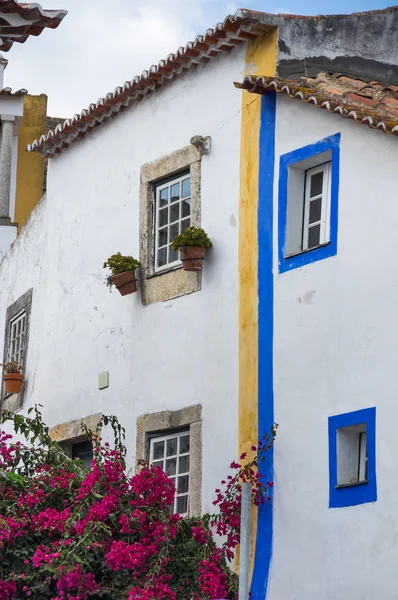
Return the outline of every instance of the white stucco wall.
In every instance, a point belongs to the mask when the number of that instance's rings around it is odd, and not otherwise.
[[[395,600],[398,594],[396,559],[398,551],[396,497],[398,474],[396,467],[397,431],[396,425],[398,384],[395,376],[398,332],[396,309],[398,293],[398,266],[395,254],[395,243],[398,226],[398,208],[396,200],[396,167],[398,156],[398,139],[284,97],[278,97],[277,104],[274,214],[277,215],[277,191],[279,156],[341,131],[338,243],[338,256],[278,275],[277,266],[277,221],[274,230],[274,360],[275,420],[280,423],[275,450],[274,550],[271,567],[270,598],[276,600],[300,597],[312,600],[367,600],[374,597]],[[329,509],[328,416],[376,406],[376,449],[378,502],[345,508]]]
[[[27,370],[28,383],[24,410],[35,403],[42,403],[44,416],[50,426],[98,412],[117,415],[126,428],[129,464],[134,460],[136,418],[143,413],[178,409],[201,402],[203,409],[203,511],[212,510],[213,490],[225,475],[231,460],[236,456],[238,393],[238,271],[237,267],[240,127],[241,94],[232,84],[243,77],[244,49],[237,49],[173,83],[117,117],[50,162],[47,197],[42,199],[21,234],[0,266],[0,279],[8,284],[0,286],[0,344],[3,345],[5,309],[30,287],[34,288],[32,308]],[[213,152],[202,160],[201,221],[215,244],[205,261],[201,292],[143,308],[139,293],[122,298],[115,289],[111,294],[105,284],[104,260],[117,251],[139,257],[139,181],[141,165],[159,158],[187,145],[192,135],[211,135]],[[98,373],[110,370],[110,388],[98,391]]]

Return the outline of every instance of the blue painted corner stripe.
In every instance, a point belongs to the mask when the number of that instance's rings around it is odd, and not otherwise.
[[[275,150],[276,93],[272,92],[262,97],[259,150],[258,232],[258,430],[260,439],[269,430],[274,423],[273,388],[273,304],[274,300],[273,285],[273,197]],[[258,508],[258,517],[255,562],[251,589],[253,600],[262,600],[266,597],[272,552],[272,535],[273,525],[272,502],[267,502]],[[273,481],[273,449],[267,453],[266,468],[264,475],[265,481]]]

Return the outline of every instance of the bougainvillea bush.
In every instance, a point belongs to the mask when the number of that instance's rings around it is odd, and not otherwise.
[[[215,517],[207,516],[196,519],[170,514],[169,510],[175,491],[172,483],[160,469],[143,464],[138,473],[131,477],[126,476],[123,440],[124,431],[114,417],[103,417],[102,425],[112,424],[115,435],[114,448],[93,435],[94,457],[90,470],[84,470],[81,461],[69,459],[51,437],[37,409],[28,417],[3,413],[3,419],[12,421],[16,432],[27,440],[24,444],[0,431],[0,600],[26,599],[37,600],[85,600],[93,597],[108,600],[185,600],[237,598],[237,578],[228,565],[239,538],[240,484],[243,479],[253,482],[253,502],[266,502],[272,482],[262,483],[257,468],[259,457],[273,444],[274,430],[259,443],[261,451],[243,465],[231,463],[232,474],[223,483],[214,502],[220,511]],[[225,542],[218,546],[213,539],[216,533]]]

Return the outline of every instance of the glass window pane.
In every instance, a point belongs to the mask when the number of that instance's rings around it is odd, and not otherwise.
[[[176,200],[180,199],[180,181],[179,183],[173,184],[171,187],[171,202],[175,202]]]
[[[182,497],[177,497],[176,508],[176,512],[179,514],[183,514],[188,512],[188,496],[180,496]]]
[[[320,242],[320,224],[309,228],[308,231],[308,249],[313,248],[319,246]]]
[[[170,245],[169,250],[169,261],[167,262],[171,263],[176,261],[179,259],[178,252],[174,251]]]
[[[190,184],[190,178],[186,178],[188,179],[183,180],[182,185],[182,197],[185,198],[191,195]]]
[[[159,461],[156,461],[152,462],[152,465],[155,467],[160,467],[163,471],[163,460]]]
[[[178,438],[173,438],[168,440],[167,439],[166,448],[166,455],[169,456],[173,456],[177,454],[177,446]]]
[[[162,190],[161,189],[159,196],[159,207],[163,207],[167,205],[168,204],[169,190],[170,189],[166,188]]]
[[[180,222],[180,231],[181,233],[190,226],[190,218],[186,219],[185,219]]]
[[[171,225],[170,226],[170,242],[172,242],[172,241],[177,234],[178,236],[179,230],[179,223],[175,223]]]
[[[311,174],[310,196],[311,197],[313,197],[322,193],[323,181],[323,171],[322,171],[312,175]]]
[[[176,473],[177,459],[175,458],[171,458],[173,459],[167,459],[166,462],[166,466],[165,471],[168,476],[175,475]]]
[[[188,435],[180,437],[180,451],[179,449],[180,454],[183,454],[189,452],[190,448],[190,437],[191,436]]]
[[[72,445],[72,459],[80,459],[83,463],[83,468],[86,469],[90,468],[93,457],[93,449],[91,441],[85,441],[78,443]]]
[[[181,216],[182,218],[185,217],[190,216],[190,202],[191,202],[190,198],[181,203],[182,205],[182,212]]]
[[[168,210],[167,208],[159,211],[158,215],[158,226],[160,227],[165,226],[168,222]]]
[[[164,441],[160,441],[158,442],[154,442],[153,445],[153,457],[152,455],[153,460],[163,458],[164,454]]]
[[[189,473],[189,455],[185,456],[179,457],[179,471],[178,469],[179,474],[188,473]]]
[[[322,202],[322,198],[320,197],[310,202],[309,211],[309,224],[314,223],[320,221],[321,217]]]
[[[167,237],[168,229],[166,226],[165,228],[159,229],[158,234],[158,245],[159,247],[167,245],[168,241]]]
[[[180,216],[179,211],[180,213],[180,203],[175,203],[170,206],[170,223],[174,222],[179,220]]]
[[[158,251],[158,265],[159,267],[163,266],[167,264],[167,247],[166,247],[159,250]]]
[[[177,492],[179,494],[188,493],[189,483],[189,475],[184,475],[186,476],[178,477]]]

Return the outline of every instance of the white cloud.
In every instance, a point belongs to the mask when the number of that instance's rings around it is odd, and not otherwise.
[[[146,0],[139,3],[134,0],[46,0],[45,8],[63,8],[70,11],[57,30],[44,30],[39,38],[30,37],[23,45],[16,44],[6,56],[10,60],[5,75],[5,85],[14,89],[25,87],[33,94],[46,93],[49,98],[48,113],[52,116],[68,117],[80,110],[166,56],[237,9],[239,5],[232,0]]]

